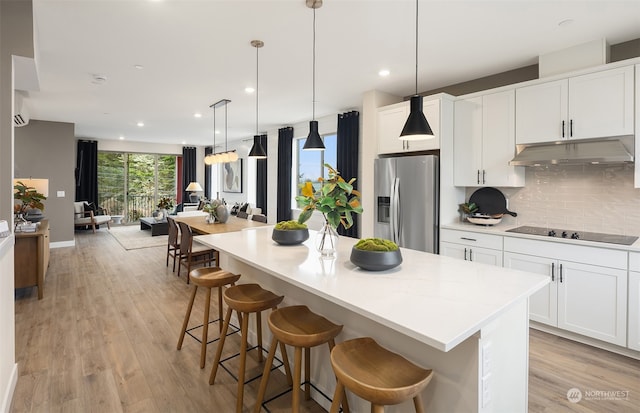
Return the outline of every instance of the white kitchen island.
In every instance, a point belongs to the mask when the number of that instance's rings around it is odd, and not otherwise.
[[[336,259],[322,260],[314,247],[314,231],[305,244],[294,246],[279,246],[271,240],[272,226],[229,233],[200,236],[198,240],[220,251],[221,268],[242,274],[240,283],[256,282],[277,293],[285,295],[283,305],[303,304],[333,321],[345,325],[337,341],[363,336],[371,336],[382,345],[435,372],[435,376],[423,395],[427,412],[434,413],[508,412],[527,412],[528,360],[528,297],[549,283],[549,277],[410,250],[402,249],[403,263],[394,269],[381,272],[363,271],[349,261],[352,245],[358,240],[340,237]],[[331,396],[335,384],[326,347],[322,346],[312,351],[312,381]],[[349,399],[354,412],[369,411],[369,404],[350,394]],[[387,408],[387,412],[413,412],[413,403],[407,403]],[[265,316],[263,329],[268,343],[270,336]],[[327,409],[328,405],[324,399],[316,398]]]

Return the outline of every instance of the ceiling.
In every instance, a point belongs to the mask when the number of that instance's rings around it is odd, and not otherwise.
[[[76,136],[95,139],[123,139],[135,141],[209,146],[213,141],[213,110],[208,106],[222,99],[229,99],[227,136],[229,141],[251,138],[256,132],[256,97],[243,89],[256,86],[256,50],[249,43],[259,38],[266,44],[259,51],[259,121],[257,130],[262,132],[312,119],[312,41],[313,13],[302,0],[108,0],[33,0],[35,45],[40,91],[30,91],[25,101],[32,119],[75,123]],[[420,0],[418,91],[425,91],[537,63],[537,56],[601,38],[613,45],[640,37],[640,1],[520,1],[446,1]],[[374,89],[404,97],[415,93],[415,2],[411,0],[327,0],[316,12],[316,118],[360,107],[363,93]],[[224,109],[216,109],[217,144],[225,137]],[[385,78],[377,74],[382,68],[392,72]]]

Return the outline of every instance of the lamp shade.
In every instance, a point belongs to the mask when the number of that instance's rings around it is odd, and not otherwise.
[[[30,188],[34,188],[35,191],[41,194],[45,197],[48,197],[48,193],[49,185],[48,179],[23,178],[14,178],[14,184],[15,186],[18,182],[22,182],[26,187]]]
[[[267,158],[266,152],[265,151],[261,143],[260,142],[260,135],[255,135],[253,139],[254,139],[253,145],[249,153],[248,157],[253,158],[259,159],[263,159]]]
[[[185,190],[188,191],[193,192],[195,192],[204,191],[198,182],[190,182],[190,183]]]
[[[305,143],[303,150],[324,150],[325,148],[321,137],[318,132],[318,121],[312,120],[314,121],[310,121],[309,127],[310,131]]]
[[[408,118],[400,135],[400,140],[422,140],[434,138],[434,135],[430,126],[423,112],[423,100],[422,96],[416,95],[411,97],[410,104],[410,113]]]

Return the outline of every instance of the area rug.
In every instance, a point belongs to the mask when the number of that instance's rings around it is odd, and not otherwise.
[[[166,246],[168,241],[168,235],[151,236],[151,230],[141,230],[139,225],[126,225],[124,226],[112,226],[109,232],[126,250],[148,248],[162,246]]]

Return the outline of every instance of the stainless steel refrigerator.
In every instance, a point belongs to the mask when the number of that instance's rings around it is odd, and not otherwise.
[[[375,188],[376,220],[374,230],[374,236],[392,240],[402,247],[434,253],[438,253],[439,213],[438,209],[439,185],[439,164],[437,155],[419,155],[375,159]]]

